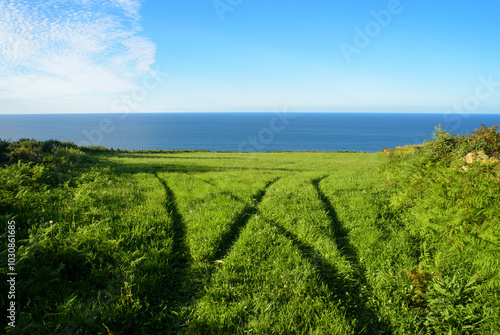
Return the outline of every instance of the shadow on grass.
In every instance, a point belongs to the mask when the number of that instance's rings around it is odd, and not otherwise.
[[[277,228],[278,232],[289,239],[292,243],[313,266],[317,269],[322,281],[329,289],[334,294],[335,298],[341,300],[341,305],[345,307],[347,312],[345,317],[352,318],[355,322],[355,328],[356,334],[391,334],[389,326],[380,320],[377,314],[367,306],[366,301],[361,294],[360,286],[363,283],[356,280],[348,280],[339,275],[337,269],[325,259],[321,257],[319,252],[312,246],[302,241],[294,234],[276,222],[266,218],[266,220]]]
[[[318,196],[322,203],[333,230],[333,236],[329,236],[335,240],[337,248],[342,256],[354,265],[355,270],[353,279],[357,284],[348,288],[351,296],[360,297],[361,292],[360,287],[363,286],[368,287],[364,269],[360,262],[357,252],[353,245],[350,243],[348,230],[344,227],[338,218],[335,210],[332,204],[328,198],[324,193],[319,186],[320,182],[329,176],[323,176],[323,177],[311,180],[312,184],[316,191]],[[372,334],[376,330],[382,331],[385,333],[390,333],[388,325],[375,322],[378,318],[375,312],[366,307],[366,302],[359,298],[360,302],[363,306],[363,323],[368,322],[366,325]],[[312,247],[301,245],[307,249]],[[288,231],[291,237],[296,237]],[[316,261],[320,261],[322,260],[314,259]],[[296,243],[300,242],[296,239]]]
[[[359,261],[357,253],[355,249],[352,245],[349,240],[348,231],[342,224],[337,217],[336,212],[333,206],[328,198],[322,191],[319,186],[319,183],[329,176],[325,176],[320,178],[312,180],[312,184],[316,191],[319,199],[321,200],[322,204],[330,222],[330,226],[332,227],[333,231],[333,236],[329,236],[334,239],[338,249],[343,256],[351,262],[359,266]]]
[[[301,171],[296,169],[274,168],[244,167],[240,167],[236,166],[232,167],[222,166],[214,166],[190,164],[177,164],[157,162],[140,162],[136,163],[124,162],[116,162],[108,160],[100,160],[97,164],[101,167],[108,167],[113,170],[114,173],[119,174],[151,173],[155,174],[161,172],[168,172],[192,174],[200,173],[215,172],[242,171],[240,172],[251,171],[268,171],[291,172]]]
[[[299,172],[303,170],[299,169],[294,169],[275,167],[259,167],[259,160],[255,160],[255,166],[223,166],[217,165],[197,164],[198,157],[173,157],[166,154],[136,154],[115,153],[111,154],[98,154],[89,156],[90,163],[86,163],[89,167],[93,166],[106,167],[112,169],[114,173],[120,174],[150,173],[155,174],[161,172],[172,172],[192,174],[209,172],[246,171],[268,171],[291,172]],[[203,158],[203,160],[217,162],[221,160],[243,160],[243,165],[248,161],[238,157],[220,157],[214,156]],[[130,161],[125,161],[128,157]],[[124,161],[120,160],[122,157]]]
[[[234,223],[229,230],[221,238],[220,246],[219,250],[215,253],[211,259],[212,262],[216,260],[224,258],[227,254],[234,244],[238,239],[241,232],[251,217],[258,212],[258,206],[262,200],[265,195],[267,188],[268,188],[277,181],[280,179],[276,178],[268,182],[267,182],[263,189],[260,189],[252,198],[252,203],[245,206],[243,210],[235,216]]]
[[[175,196],[173,192],[162,178],[156,172],[156,176],[163,186],[165,190],[166,198],[166,208],[172,219],[173,223],[173,262],[170,268],[172,281],[165,283],[165,290],[168,291],[163,298],[169,301],[168,306],[172,313],[169,323],[166,327],[170,333],[182,333],[183,326],[188,322],[189,316],[185,312],[196,300],[196,294],[202,287],[205,282],[202,278],[196,278],[203,274],[193,267],[193,260],[190,254],[188,246],[186,242],[186,224],[177,206]],[[234,223],[228,232],[222,236],[219,249],[211,259],[212,262],[225,256],[237,240],[241,231],[247,223],[251,216],[258,211],[257,207],[264,197],[267,188],[277,181],[279,177],[268,182],[263,189],[259,190],[252,198],[252,204],[248,204],[234,219]]]
[[[171,319],[169,320],[171,324],[165,326],[173,332],[177,332],[181,329],[183,322],[182,318],[175,316],[175,314],[181,314],[180,309],[187,306],[193,299],[196,289],[188,279],[190,275],[189,269],[192,259],[186,240],[186,225],[183,218],[178,209],[174,194],[165,181],[156,174],[156,176],[163,186],[166,194],[166,208],[172,219],[173,239],[173,253],[171,266],[169,268],[170,272],[167,276],[170,280],[164,284],[165,297],[163,298],[168,300],[168,306],[173,312]]]
[[[167,211],[171,216],[173,223],[173,247],[175,254],[176,258],[179,259],[181,264],[186,264],[190,256],[188,247],[186,241],[186,232],[185,234],[186,226],[184,220],[177,207],[175,197],[172,191],[164,180],[157,175],[156,176],[162,184],[165,190],[166,196],[166,207]]]
[[[120,155],[122,155],[126,158],[152,159],[165,159],[188,160],[240,160],[244,158],[238,157],[222,157],[212,156],[200,157],[195,156],[187,157],[190,155],[195,155],[199,153],[208,153],[206,152],[199,152],[193,151],[181,152],[170,152],[166,152],[150,153],[117,153]],[[108,156],[114,156],[117,155],[113,153]],[[229,154],[233,154],[235,152],[229,152]],[[215,154],[219,154],[219,152],[215,152]]]

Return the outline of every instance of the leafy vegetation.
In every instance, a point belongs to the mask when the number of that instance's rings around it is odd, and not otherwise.
[[[459,332],[498,333],[499,321],[500,255],[499,223],[500,217],[500,176],[499,172],[500,134],[497,127],[482,127],[469,135],[456,135],[437,128],[433,140],[418,146],[398,148],[394,151],[386,151],[390,161],[387,165],[388,181],[393,190],[391,206],[408,229],[418,237],[423,250],[418,269],[413,275],[418,287],[416,300],[423,310],[426,328],[438,332]]]
[[[437,130],[434,141],[375,154],[351,153],[293,153],[129,152],[80,147],[56,141],[0,141],[0,221],[16,220],[16,299],[16,328],[2,324],[8,333],[35,334],[365,334],[490,334],[499,333],[498,260],[499,177],[498,168],[499,137],[497,128],[484,128],[464,137]],[[6,228],[2,232],[1,258],[7,259]],[[6,294],[1,294],[2,306],[8,302]],[[9,290],[4,280],[2,292]]]

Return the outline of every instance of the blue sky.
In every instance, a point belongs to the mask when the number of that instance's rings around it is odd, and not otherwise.
[[[323,107],[361,111],[373,108],[398,111],[407,110],[459,111],[465,108],[467,112],[500,111],[500,23],[498,16],[500,5],[497,1],[405,0],[378,1],[268,0],[106,0],[0,0],[0,113],[81,113],[197,111],[232,110],[236,108],[254,108],[265,111],[277,108],[312,110]]]

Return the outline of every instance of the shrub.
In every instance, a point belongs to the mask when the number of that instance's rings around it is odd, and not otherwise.
[[[10,143],[10,141],[0,139],[0,166],[3,164],[7,163],[9,161],[8,154],[9,150],[8,150]]]
[[[392,191],[391,208],[420,240],[422,245],[421,268],[433,276],[425,289],[428,293],[422,296],[426,317],[426,327],[436,332],[453,331],[461,333],[482,327],[488,316],[479,314],[483,310],[482,305],[489,303],[482,294],[486,291],[496,294],[500,284],[500,183],[499,165],[498,160],[485,158],[497,156],[500,149],[500,134],[497,127],[482,127],[468,135],[458,135],[446,132],[437,126],[433,141],[428,141],[419,147],[400,147],[392,152],[388,151],[388,162],[383,169],[387,174],[387,183]],[[477,157],[472,163],[466,163],[465,156],[469,153],[474,153]],[[476,313],[473,318],[465,317],[472,312]]]

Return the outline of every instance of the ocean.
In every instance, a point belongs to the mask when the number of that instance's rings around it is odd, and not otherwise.
[[[22,138],[31,138],[39,140],[56,139],[62,141],[70,141],[80,145],[90,145],[133,150],[180,150],[239,151],[350,151],[376,152],[382,149],[411,144],[419,144],[431,139],[437,125],[441,124],[443,129],[458,134],[468,133],[484,124],[488,126],[500,125],[500,114],[469,114],[385,113],[248,113],[176,113],[154,114],[90,114],[0,115],[0,139],[15,140]]]

